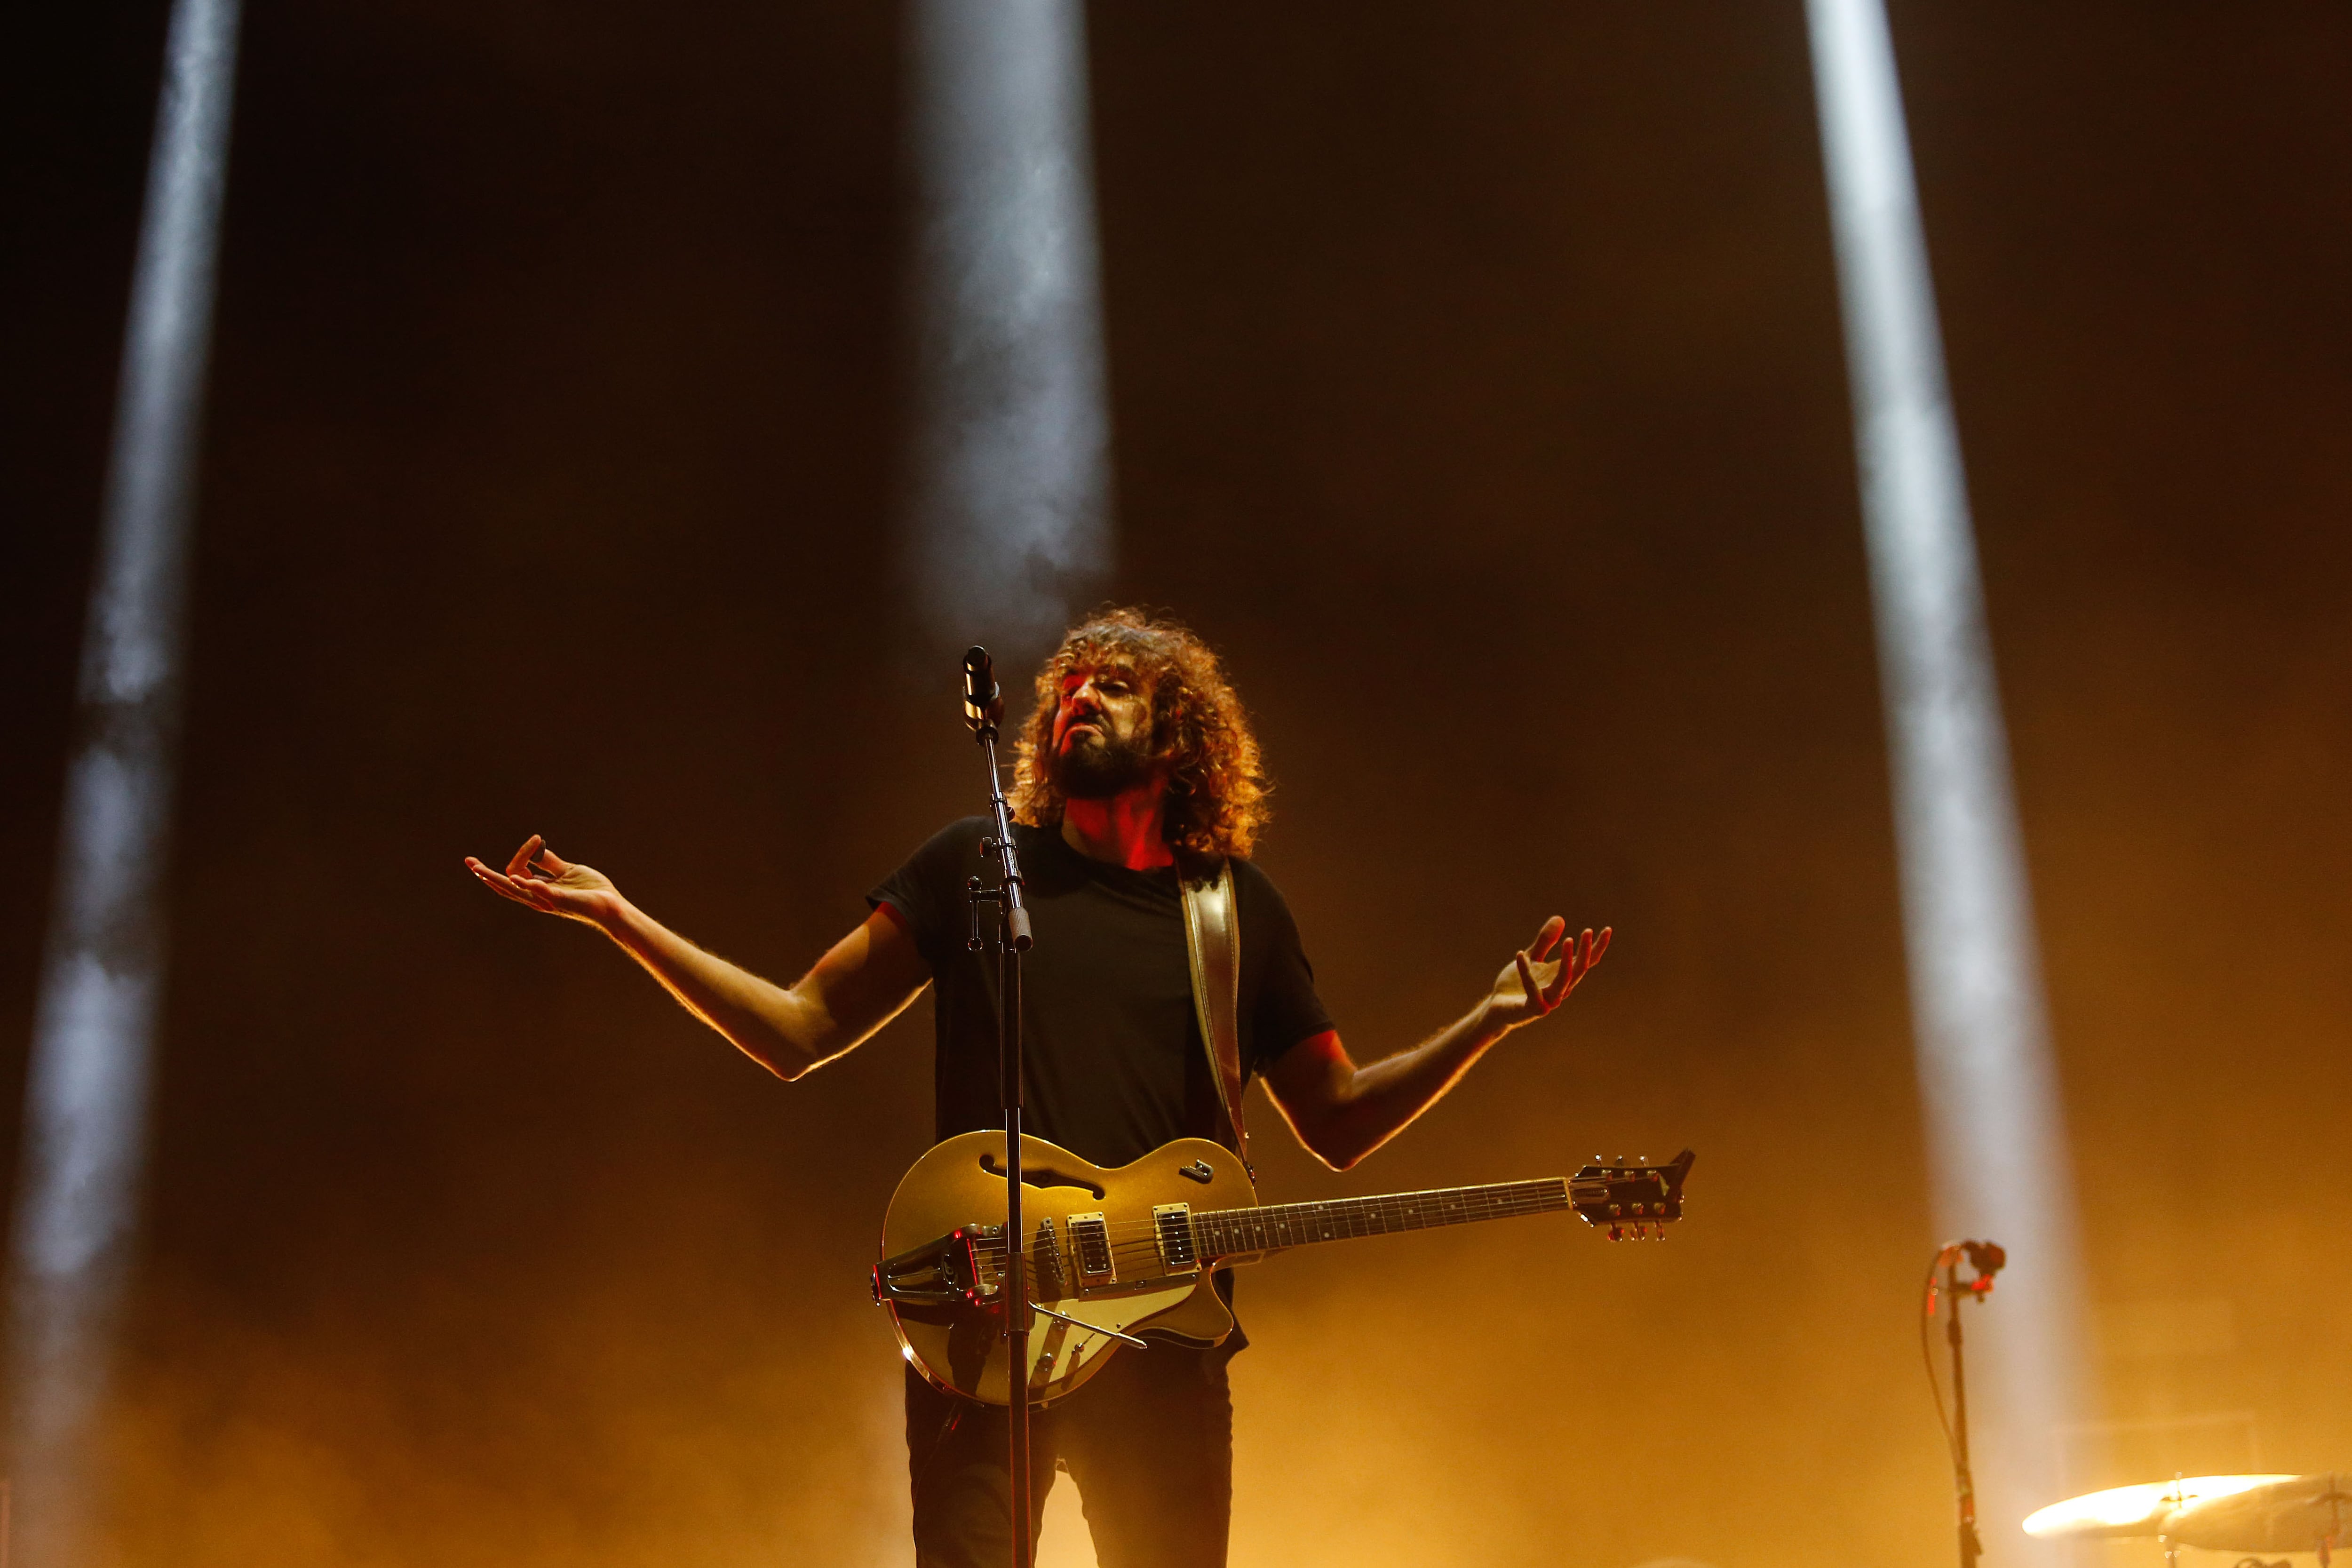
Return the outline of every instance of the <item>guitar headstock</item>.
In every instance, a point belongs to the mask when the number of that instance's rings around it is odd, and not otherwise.
[[[1568,1181],[1571,1205],[1588,1225],[1606,1228],[1609,1239],[1662,1237],[1664,1226],[1681,1218],[1684,1182],[1696,1156],[1687,1149],[1668,1163],[1660,1167],[1621,1161],[1612,1164],[1593,1163],[1581,1168]]]

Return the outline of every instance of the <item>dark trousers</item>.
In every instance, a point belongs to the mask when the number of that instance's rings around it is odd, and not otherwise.
[[[1048,1409],[1033,1411],[1031,1430],[1034,1510],[1040,1514],[1058,1463],[1076,1484],[1100,1568],[1224,1568],[1231,1507],[1231,1410],[1224,1352],[1157,1344],[1148,1350],[1125,1349],[1078,1391]],[[919,1568],[999,1568],[1010,1561],[1010,1495],[1005,1410],[940,1394],[910,1368],[907,1384],[907,1429]]]

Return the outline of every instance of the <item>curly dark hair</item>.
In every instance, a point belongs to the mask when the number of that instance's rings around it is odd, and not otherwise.
[[[1064,676],[1080,666],[1110,665],[1128,668],[1152,698],[1154,758],[1168,769],[1162,833],[1172,848],[1188,856],[1247,858],[1270,815],[1257,741],[1214,653],[1189,628],[1136,608],[1110,606],[1070,630],[1036,677],[1036,705],[1022,729],[1012,802],[1016,821],[1037,826],[1057,826],[1065,814],[1066,799],[1045,765]]]

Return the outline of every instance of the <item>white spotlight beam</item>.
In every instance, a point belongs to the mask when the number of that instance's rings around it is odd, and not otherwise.
[[[160,881],[172,803],[187,539],[210,324],[238,25],[238,0],[176,0],[171,20],[124,348],[105,501],[81,665],[74,749],[67,773],[57,889],[35,1022],[10,1263],[12,1427],[18,1564],[42,1568],[83,1560],[92,1422],[104,1389],[110,1337],[137,1207],[149,1071],[164,953]]]
[[[1108,563],[1108,424],[1082,8],[1077,0],[911,0],[912,124],[919,205],[915,275],[918,350],[912,512],[917,592],[927,626],[947,646],[999,637],[1017,650],[1049,643],[1066,619],[1067,599]]]
[[[1882,0],[1808,0],[1807,9],[1843,320],[1895,802],[1917,1068],[1924,1100],[1938,1239],[1971,1235],[2001,1241],[2012,1260],[1990,1309],[1972,1318],[1972,1412],[1982,1528],[1989,1552],[2011,1561],[2042,1549],[2017,1531],[2024,1514],[2063,1494],[2061,1431],[2086,1415],[2079,1358],[2081,1310],[2074,1201],[2059,1088],[2046,1026],[2031,908],[1964,480],[1892,47]]]

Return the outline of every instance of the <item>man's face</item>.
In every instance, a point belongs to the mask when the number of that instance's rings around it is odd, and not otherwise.
[[[1077,799],[1106,799],[1150,781],[1154,770],[1152,700],[1130,667],[1114,663],[1076,665],[1062,677],[1053,725],[1050,758],[1052,779],[1066,796]]]

